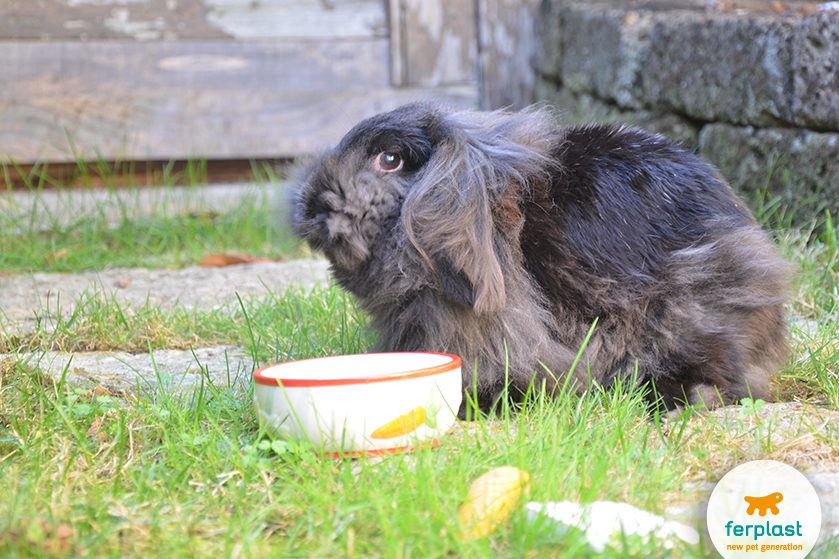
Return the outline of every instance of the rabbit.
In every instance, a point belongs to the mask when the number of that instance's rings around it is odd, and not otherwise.
[[[710,164],[663,137],[621,125],[559,126],[551,110],[541,107],[514,112],[457,110],[435,103],[414,103],[365,120],[351,129],[335,148],[319,157],[300,179],[293,210],[294,232],[328,257],[335,282],[356,296],[380,337],[375,351],[431,351],[460,355],[465,398],[458,415],[465,417],[467,400],[486,412],[497,408],[502,396],[517,400],[525,393],[543,390],[550,394],[632,383],[645,386],[648,402],[662,411],[692,406],[717,407],[748,397],[769,399],[770,378],[788,357],[786,302],[792,270],[747,207]]]

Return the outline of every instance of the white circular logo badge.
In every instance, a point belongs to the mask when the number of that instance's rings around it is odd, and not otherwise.
[[[721,479],[713,491],[708,504],[707,525],[713,543],[719,553],[726,559],[749,557],[788,559],[803,559],[815,545],[821,528],[821,510],[818,497],[811,483],[795,468],[776,461],[762,460],[749,462],[733,469]]]

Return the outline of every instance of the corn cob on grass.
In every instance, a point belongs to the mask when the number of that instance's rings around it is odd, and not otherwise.
[[[507,520],[513,512],[530,493],[530,476],[528,472],[512,466],[503,466],[489,471],[476,479],[470,487],[465,500],[458,512],[461,541],[483,538],[494,532],[499,524]]]

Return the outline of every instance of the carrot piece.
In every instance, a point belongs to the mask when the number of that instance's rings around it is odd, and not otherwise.
[[[425,410],[421,405],[407,413],[385,424],[373,431],[370,437],[374,439],[384,439],[393,438],[410,433],[414,431],[425,422]]]

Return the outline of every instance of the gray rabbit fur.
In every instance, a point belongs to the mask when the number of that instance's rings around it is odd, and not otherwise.
[[[362,121],[308,170],[298,192],[293,216],[296,233],[329,258],[336,283],[357,296],[379,335],[377,351],[439,351],[463,357],[463,389],[484,411],[492,409],[503,394],[523,394],[533,389],[553,392],[565,382],[581,392],[595,382],[608,387],[618,378],[645,384],[650,402],[665,409],[701,403],[712,406],[746,397],[767,398],[770,378],[788,355],[785,303],[791,270],[749,211],[712,166],[665,138],[621,125],[560,127],[549,110],[472,112],[420,102]],[[568,374],[595,319],[597,323],[574,371]]]

